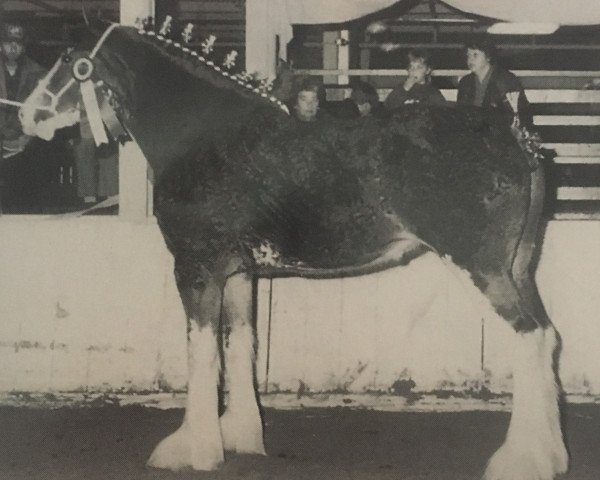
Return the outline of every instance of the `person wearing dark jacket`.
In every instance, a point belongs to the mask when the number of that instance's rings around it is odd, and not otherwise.
[[[496,48],[487,38],[474,40],[466,45],[466,53],[467,65],[470,72],[459,81],[457,103],[477,106],[487,108],[495,108],[501,110],[506,116],[509,123],[514,122],[515,108],[520,125],[530,129],[533,123],[529,104],[523,88],[517,77],[511,72],[498,65],[496,58]],[[518,101],[513,101],[511,97],[516,99],[518,95]]]
[[[16,106],[4,104],[0,104],[0,143],[2,147],[0,178],[0,187],[2,188],[1,207],[4,213],[33,213],[33,204],[39,204],[40,184],[43,175],[39,152],[36,152],[39,143],[23,133]],[[25,55],[25,44],[26,38],[24,29],[21,25],[7,23],[0,25],[0,98],[18,102],[23,102],[35,88],[39,80],[46,74],[42,67]]]
[[[25,33],[22,26],[13,24],[3,24],[0,30],[0,98],[21,102],[25,100],[36,86],[39,80],[45,75],[45,71],[42,67],[25,55]],[[31,138],[23,134],[18,115],[18,107],[0,104],[0,134],[3,140],[3,146],[5,153],[22,151]]]

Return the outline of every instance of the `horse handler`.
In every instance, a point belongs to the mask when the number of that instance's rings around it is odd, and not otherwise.
[[[0,142],[2,146],[2,161],[0,173],[0,185],[2,185],[2,205],[4,211],[25,209],[35,198],[38,189],[37,180],[40,175],[38,162],[32,152],[24,153],[32,138],[24,134],[18,116],[18,108],[12,105],[0,104]],[[24,28],[19,24],[7,23],[0,26],[0,98],[12,101],[23,102],[35,88],[38,82],[46,73],[42,67],[25,55],[26,47],[26,34]]]

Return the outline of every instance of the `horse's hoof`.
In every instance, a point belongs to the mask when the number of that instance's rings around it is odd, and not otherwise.
[[[227,409],[224,414],[220,417],[221,431],[223,439],[223,445],[225,450],[244,454],[249,454],[266,455],[263,439],[263,430],[261,421],[259,415],[238,415],[230,413]]]
[[[556,476],[566,472],[568,468],[568,456],[564,446],[556,451],[541,448],[536,451],[532,451],[531,445],[527,446],[523,445],[523,449],[516,450],[507,445],[503,445],[493,456],[489,462],[483,480],[554,480]]]
[[[187,427],[183,425],[175,432],[161,441],[157,446],[148,460],[147,465],[151,467],[177,471],[188,468],[196,470],[209,471],[216,470],[224,459],[223,449],[221,443],[213,445],[208,445],[208,442],[202,442],[201,439],[194,439],[193,445],[191,436]]]

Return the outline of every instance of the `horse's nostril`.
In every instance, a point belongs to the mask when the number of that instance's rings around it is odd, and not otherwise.
[[[48,119],[52,116],[51,112],[50,112],[46,110],[37,110],[33,117],[34,119],[34,123],[36,124],[40,122],[44,121]]]

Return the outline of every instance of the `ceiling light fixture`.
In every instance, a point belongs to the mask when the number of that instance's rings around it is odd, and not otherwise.
[[[487,32],[491,34],[504,35],[548,35],[554,33],[559,28],[559,24],[549,23],[523,23],[499,22],[501,23],[496,23],[487,28]]]

